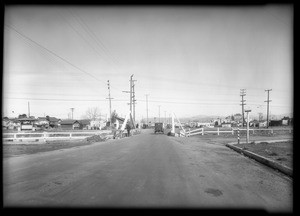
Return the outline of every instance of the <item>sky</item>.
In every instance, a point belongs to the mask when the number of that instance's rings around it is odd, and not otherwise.
[[[289,5],[267,5],[263,6],[227,7],[210,6],[177,7],[165,6],[126,7],[100,6],[5,6],[3,88],[3,116],[16,117],[20,114],[28,114],[28,106],[32,116],[41,117],[48,115],[64,119],[69,117],[73,107],[73,119],[82,119],[87,109],[97,106],[103,116],[109,114],[109,108],[107,80],[110,80],[112,107],[123,118],[129,111],[129,94],[122,91],[129,91],[131,74],[135,80],[136,111],[136,119],[146,118],[146,93],[148,97],[148,117],[164,117],[174,113],[179,117],[188,117],[200,115],[215,115],[226,116],[242,112],[240,89],[246,89],[245,109],[251,109],[253,115],[266,114],[267,108],[267,94],[266,89],[270,89],[270,113],[276,115],[293,113],[293,7]]]

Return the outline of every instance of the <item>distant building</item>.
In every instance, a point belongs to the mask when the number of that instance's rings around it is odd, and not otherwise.
[[[49,117],[49,126],[53,128],[58,128],[60,125],[61,119],[57,119],[56,117]]]
[[[289,125],[290,125],[290,118],[288,117],[284,117],[282,120],[282,125],[286,126]]]
[[[259,127],[267,127],[267,121],[262,121],[264,122],[259,122]]]
[[[90,122],[92,122],[88,119],[83,119],[85,120],[78,120],[79,124],[80,122],[79,129],[85,129],[83,130],[90,129],[91,129]]]
[[[270,126],[282,126],[282,120],[270,120],[269,125]]]
[[[208,122],[203,123],[199,122],[197,122],[197,127],[207,127],[214,126],[212,123]]]
[[[106,126],[106,122],[108,121],[105,120],[92,120],[91,119],[90,124],[91,129],[100,129],[100,130],[104,127]]]
[[[75,120],[71,120],[67,119],[68,120],[62,120],[60,123],[61,129],[65,130],[69,130],[80,129],[80,125],[79,121]]]
[[[20,130],[35,130],[34,125],[36,123],[37,119],[33,118],[22,118],[17,120],[21,121],[20,122]]]
[[[259,127],[259,121],[255,120],[251,121],[249,123],[250,128],[251,127]]]
[[[225,128],[231,128],[231,123],[222,123],[221,126]]]

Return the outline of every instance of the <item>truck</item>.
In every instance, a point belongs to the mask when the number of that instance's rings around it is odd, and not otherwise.
[[[155,123],[154,132],[157,133],[155,132],[160,132],[164,133],[163,123]]]

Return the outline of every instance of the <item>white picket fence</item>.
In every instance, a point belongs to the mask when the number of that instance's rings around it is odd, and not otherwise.
[[[90,136],[104,134],[108,134],[112,132],[109,130],[101,130],[103,131],[87,132],[54,132],[34,133],[21,133],[3,133],[2,137],[4,141],[19,141],[28,140],[26,141],[33,140],[37,140],[46,142],[48,140],[63,140],[78,139],[82,139],[86,138]]]

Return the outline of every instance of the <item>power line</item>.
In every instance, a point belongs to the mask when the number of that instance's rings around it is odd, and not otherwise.
[[[75,65],[64,58],[60,56],[52,51],[41,45],[35,41],[23,34],[14,28],[6,24],[5,24],[7,27],[13,30],[20,35],[30,41],[35,44],[39,47],[43,49],[60,59],[73,67],[82,72],[90,76],[96,80],[100,82],[105,82],[101,80],[100,80],[96,77],[80,68]]]
[[[80,15],[76,14],[79,19],[81,22],[82,23],[78,22],[91,37],[96,43],[99,47],[99,48],[103,50],[103,51],[107,56],[111,58],[112,62],[116,65],[119,64],[117,60],[111,53],[109,50],[99,38],[95,34],[84,21],[81,17]],[[71,10],[70,9],[70,13],[76,18],[73,14]]]
[[[74,28],[72,24],[71,24],[62,16],[61,16],[65,21],[77,35],[78,35],[89,45],[92,50],[96,52],[96,54],[98,54],[100,58],[104,57],[103,55],[98,52],[95,48],[95,46],[91,45],[89,41],[85,39],[81,33]]]
[[[52,98],[54,99],[37,98],[29,98],[21,97],[23,98],[17,97],[3,97],[6,99],[13,99],[28,100],[35,100],[50,101],[106,101],[106,99],[56,99]],[[128,100],[119,99],[114,100],[117,101],[126,101]]]

